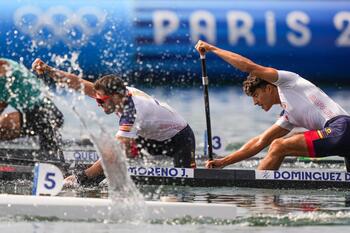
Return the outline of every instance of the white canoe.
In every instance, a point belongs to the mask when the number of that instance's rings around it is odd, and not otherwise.
[[[101,220],[108,219],[109,208],[113,202],[109,199],[89,198],[65,197],[37,196],[18,195],[0,194],[0,217],[6,217],[23,216],[55,218],[74,221],[81,220],[88,220],[92,219],[97,220]],[[145,208],[145,220],[156,220],[180,218],[187,216],[195,218],[200,217],[208,217],[218,219],[233,219],[242,214],[243,210],[231,204],[219,204],[197,203],[164,202],[154,201],[146,201]]]

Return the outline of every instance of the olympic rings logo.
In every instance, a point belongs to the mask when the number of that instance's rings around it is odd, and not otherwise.
[[[32,6],[23,6],[25,7],[18,8],[14,14],[13,18],[15,26],[23,33],[28,35],[35,40],[41,40],[45,42],[45,45],[54,43],[60,40],[67,44],[67,45],[80,46],[84,45],[88,41],[90,37],[101,32],[106,22],[107,13],[95,7],[83,7],[74,12],[66,6],[55,6],[50,8],[44,12],[42,9]]]

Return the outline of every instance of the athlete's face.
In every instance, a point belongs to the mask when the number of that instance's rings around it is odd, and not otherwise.
[[[276,88],[271,85],[266,85],[265,87],[257,88],[253,94],[252,96],[254,103],[254,105],[258,105],[263,109],[266,111],[269,111],[273,104],[275,104],[275,90],[272,88]]]
[[[99,106],[101,106],[106,114],[110,114],[116,112],[120,112],[122,109],[122,98],[118,95],[106,95],[103,91],[97,90],[96,93],[96,100]]]

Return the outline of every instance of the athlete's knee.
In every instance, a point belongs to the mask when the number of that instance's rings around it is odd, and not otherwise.
[[[270,146],[269,150],[269,154],[273,155],[274,156],[284,156],[286,153],[286,147],[285,140],[280,138],[273,140],[273,141]]]

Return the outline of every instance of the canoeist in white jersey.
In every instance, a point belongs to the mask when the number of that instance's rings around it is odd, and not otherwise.
[[[127,153],[135,154],[135,150],[132,146],[136,140],[137,148],[137,152],[144,148],[150,155],[164,155],[173,157],[174,166],[188,168],[195,167],[194,152],[195,154],[195,138],[192,130],[186,121],[176,111],[166,104],[162,103],[138,89],[125,86],[124,81],[115,75],[107,75],[99,79],[94,83],[82,79],[75,75],[54,68],[49,66],[39,59],[36,59],[32,66],[35,71],[39,73],[44,73],[58,82],[67,84],[71,88],[77,90],[83,89],[85,94],[95,99],[100,107],[101,106],[106,114],[116,113],[119,118],[119,129],[115,137],[125,146]],[[80,171],[74,176],[68,178],[69,180],[76,178],[79,183],[83,183],[88,180],[103,174],[101,163],[102,162],[98,161],[85,171]]]
[[[220,168],[243,160],[253,156],[262,151],[265,147],[270,146],[267,154],[259,164],[258,169],[263,170],[278,170],[286,155],[287,156],[301,156],[320,157],[337,155],[345,157],[350,155],[350,117],[347,112],[316,86],[295,73],[276,69],[259,65],[240,55],[229,51],[224,50],[202,41],[198,41],[196,48],[200,54],[203,49],[207,52],[212,52],[236,68],[243,72],[249,73],[248,77],[243,84],[243,88],[246,94],[252,97],[255,105],[260,105],[266,112],[275,104],[280,105],[283,110],[279,119],[271,127],[261,134],[251,139],[238,150],[222,159],[217,159],[207,162],[206,165],[209,168],[215,167]],[[284,137],[295,127],[302,127],[309,130],[303,133],[297,133],[289,137]]]

